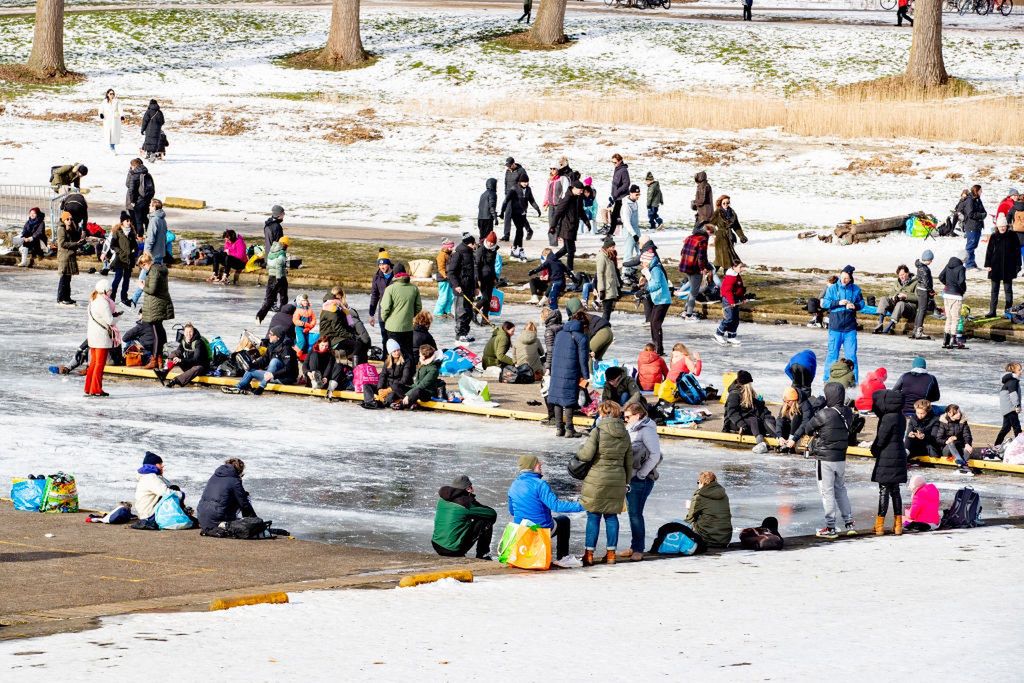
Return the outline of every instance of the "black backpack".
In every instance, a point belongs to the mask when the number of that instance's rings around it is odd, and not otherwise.
[[[973,528],[979,525],[982,508],[979,494],[970,487],[965,487],[957,491],[952,506],[944,511],[940,522],[939,530]]]
[[[272,521],[266,521],[256,517],[243,517],[243,518],[230,521],[213,528],[202,530],[200,535],[221,538],[228,538],[248,540],[275,538],[269,531]]]

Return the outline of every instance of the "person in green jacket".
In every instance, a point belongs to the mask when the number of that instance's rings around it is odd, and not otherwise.
[[[689,504],[689,511],[685,521],[699,537],[697,550],[702,552],[706,547],[726,547],[732,538],[733,530],[729,500],[725,490],[717,481],[716,475],[708,470],[698,475],[698,486]]]
[[[602,401],[613,401],[619,404],[623,409],[630,404],[636,404],[647,410],[648,406],[635,379],[628,375],[622,367],[614,366],[607,369],[605,373],[605,383],[602,393]]]
[[[288,255],[287,250],[290,243],[290,237],[284,236],[277,241],[273,242],[266,257],[266,267],[268,276],[264,301],[256,316],[258,322],[262,323],[267,314],[274,306],[276,301],[279,308],[285,306],[288,301],[288,284],[287,280],[288,262]]]
[[[154,346],[150,361],[142,369],[163,369],[163,350],[168,338],[162,322],[175,318],[175,312],[168,285],[168,270],[166,265],[153,263],[152,254],[144,253],[139,259],[139,267],[150,269],[143,288],[144,295],[141,312],[141,322],[152,325],[154,332]]]
[[[516,365],[511,355],[511,339],[515,332],[515,325],[510,321],[505,321],[499,326],[495,327],[491,337],[485,345],[482,362],[485,369],[494,366],[504,367],[508,365]]]
[[[664,221],[658,214],[659,208],[664,202],[660,184],[649,171],[646,175],[645,180],[647,187],[647,197],[646,201],[650,230],[660,230]]]
[[[917,309],[917,279],[912,277],[908,265],[899,265],[896,271],[897,279],[890,294],[880,299],[877,306],[878,316],[878,325],[873,329],[873,334],[892,334],[896,325],[901,317],[910,320],[915,320]],[[886,315],[890,315],[890,321],[887,327],[884,323]]]
[[[615,564],[619,527],[618,516],[624,509],[627,484],[632,473],[633,456],[631,442],[623,421],[621,407],[615,401],[603,401],[598,408],[599,420],[576,455],[580,461],[592,463],[583,483],[581,502],[587,513],[583,565],[591,567],[603,517],[606,527],[606,550],[605,563]]]
[[[405,396],[400,400],[392,404],[392,408],[398,410],[412,408],[420,401],[429,401],[436,395],[443,355],[437,353],[436,349],[428,344],[423,344],[419,350],[419,364],[414,377],[413,382]]]
[[[498,515],[493,508],[483,505],[477,501],[472,483],[466,474],[456,477],[450,486],[444,486],[439,489],[435,513],[433,534],[431,544],[438,555],[448,557],[464,557],[471,547],[476,546],[476,558],[488,560],[492,559],[489,553],[493,530]]]
[[[405,264],[396,263],[394,267],[394,276],[392,282],[384,291],[380,309],[381,321],[389,338],[397,340],[403,353],[410,362],[416,357],[413,345],[414,316],[422,310],[421,296],[418,287],[411,283]]]

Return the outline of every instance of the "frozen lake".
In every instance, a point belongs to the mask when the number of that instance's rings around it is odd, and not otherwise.
[[[76,474],[83,506],[103,508],[133,496],[135,473],[145,449],[162,454],[168,478],[180,484],[194,504],[207,478],[222,460],[235,455],[247,461],[246,483],[258,513],[303,538],[389,549],[428,551],[437,488],[463,472],[472,477],[479,500],[499,510],[499,526],[507,522],[506,495],[519,453],[536,453],[547,465],[547,477],[560,495],[573,496],[579,487],[563,467],[577,443],[556,439],[551,431],[532,424],[422,412],[366,411],[355,405],[291,396],[237,397],[202,388],[168,391],[156,384],[137,380],[108,381],[109,400],[84,399],[81,378],[52,377],[45,367],[68,360],[85,335],[86,308],[66,309],[54,305],[54,273],[0,272],[0,354],[0,428],[8,434],[0,458],[0,481],[32,473],[49,473],[61,469]],[[665,441],[661,476],[647,504],[648,544],[659,524],[681,517],[700,470],[716,470],[730,495],[736,528],[753,525],[767,515],[777,515],[786,534],[807,533],[820,526],[822,517],[811,462],[789,457],[767,457],[690,441]],[[902,337],[862,336],[861,371],[885,364],[890,370],[890,387],[915,354],[924,352],[943,387],[943,400],[959,402],[974,422],[999,422],[997,394],[1002,364],[1019,353],[1018,347],[974,340],[969,351],[946,354],[936,342],[912,343]],[[741,325],[742,348],[725,350],[711,342],[712,323],[684,324],[675,319],[666,322],[666,346],[681,340],[704,354],[705,380],[719,385],[722,370],[748,368],[766,399],[777,400],[787,383],[781,369],[791,353],[808,346],[823,355],[826,341],[823,331],[791,326]],[[225,288],[174,280],[170,285],[180,323],[191,319],[205,336],[221,336],[232,347],[245,326],[254,328],[262,288]],[[983,495],[986,516],[1024,515],[1024,482],[1007,476],[984,475],[969,482]],[[853,458],[848,468],[851,496],[860,526],[868,527],[874,515],[877,487],[870,482],[871,461]],[[640,316],[614,315],[617,340],[609,355],[632,363],[648,334]],[[920,470],[942,489],[945,503],[965,480],[948,471]],[[510,304],[505,315],[518,323],[537,318],[537,308]],[[84,303],[97,277],[81,275],[74,280],[74,297]],[[432,332],[443,347],[453,343],[452,325],[442,321]],[[582,520],[574,520],[574,549],[582,545]],[[367,296],[355,295],[351,299],[365,315]],[[134,314],[127,312],[120,327],[130,328]],[[623,533],[628,543],[628,523],[621,517]],[[316,302],[323,292],[310,290]]]

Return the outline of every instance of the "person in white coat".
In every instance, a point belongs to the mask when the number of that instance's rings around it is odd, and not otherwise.
[[[112,152],[116,152],[116,146],[120,141],[122,124],[124,121],[124,116],[120,101],[117,97],[114,89],[108,89],[102,102],[100,108],[100,117],[103,123],[104,138],[109,145]]]
[[[115,324],[115,317],[116,306],[110,297],[111,287],[109,281],[104,279],[97,282],[88,307],[87,340],[89,351],[89,362],[85,385],[85,395],[106,397],[110,395],[103,391],[102,380],[108,354],[115,345],[120,346],[121,335]]]
[[[151,518],[155,513],[156,508],[162,498],[168,495],[175,495],[184,500],[184,496],[178,487],[171,485],[163,476],[164,466],[161,456],[146,450],[143,461],[143,465],[138,469],[139,478],[136,488],[134,510],[139,519],[144,520]]]

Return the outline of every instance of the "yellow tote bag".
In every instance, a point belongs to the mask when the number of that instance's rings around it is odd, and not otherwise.
[[[721,404],[725,404],[728,393],[728,389],[737,378],[737,372],[724,372],[722,376],[722,387],[720,391],[719,401]]]

